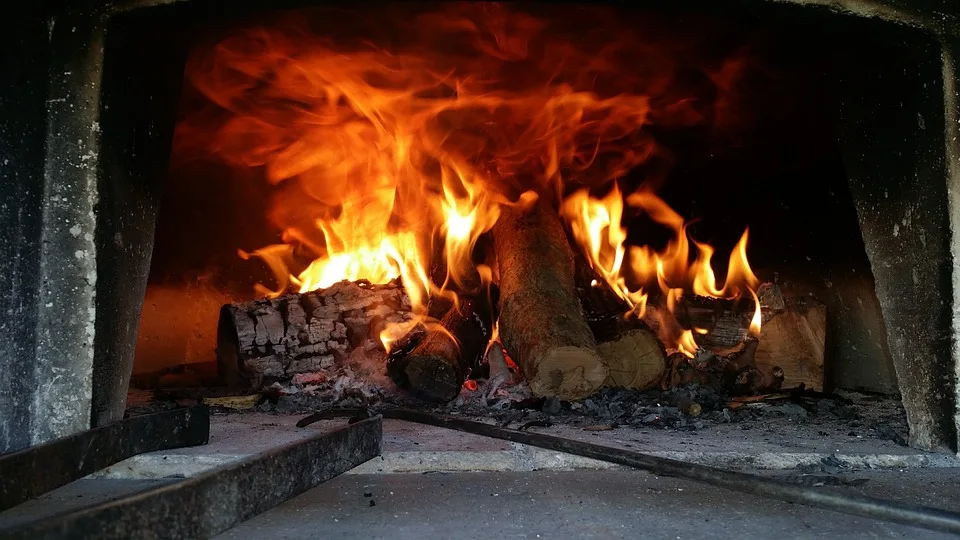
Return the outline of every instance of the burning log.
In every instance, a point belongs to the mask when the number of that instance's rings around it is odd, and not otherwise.
[[[410,301],[397,281],[381,285],[358,282],[341,281],[328,288],[311,292],[225,305],[221,308],[218,326],[217,357],[220,374],[231,387],[248,384],[256,390],[273,380],[288,380],[298,373],[309,373],[330,367],[357,351],[367,354],[384,354],[379,339],[380,334],[388,325],[406,322],[413,318]]]
[[[758,292],[761,304],[762,326],[758,338],[749,338],[749,328],[753,308],[742,309],[734,301],[699,297],[685,297],[678,303],[677,318],[684,327],[702,329],[705,333],[694,335],[697,345],[717,355],[731,359],[725,370],[736,393],[749,393],[757,391],[769,391],[782,385],[793,387],[802,383],[808,388],[818,390],[823,389],[826,312],[824,305],[810,297],[785,297],[776,283],[765,283]],[[647,321],[654,325],[657,319],[654,307],[648,311]]]
[[[778,286],[774,283],[766,289],[761,289],[760,296],[763,306],[764,319],[755,356],[755,360],[758,365],[779,365],[783,371],[783,384],[790,388],[804,383],[807,388],[819,391],[823,390],[824,376],[824,359],[826,324],[826,309],[824,305],[811,297],[790,298],[781,296]]]
[[[500,277],[500,302],[499,325],[502,343],[524,373],[535,395],[572,400],[581,399],[599,389],[607,378],[608,371],[597,351],[597,345],[576,295],[573,254],[558,215],[541,200],[526,212],[516,208],[505,208],[492,231]]]
[[[666,355],[662,345],[656,336],[644,322],[630,313],[630,305],[614,291],[608,283],[592,268],[584,257],[578,254],[575,259],[576,269],[575,275],[578,294],[588,323],[598,343],[598,350],[609,369],[609,376],[605,382],[605,386],[642,389],[655,385],[666,369]]]
[[[451,306],[436,326],[428,327],[422,340],[407,354],[391,360],[388,370],[398,385],[425,399],[440,402],[450,401],[457,396],[472,367],[477,365],[483,354],[490,335],[489,327],[477,312],[474,300],[462,297],[458,305]]]

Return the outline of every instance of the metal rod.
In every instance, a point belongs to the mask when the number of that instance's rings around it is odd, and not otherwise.
[[[140,453],[206,444],[209,437],[209,411],[204,405],[130,417],[113,423],[0,457],[0,511],[8,509],[56,488]]]
[[[784,501],[819,507],[840,512],[929,529],[960,534],[960,513],[857,495],[836,493],[787,483],[755,475],[726,470],[558,437],[503,428],[488,424],[406,409],[383,410],[383,417],[436,426],[519,443],[600,460],[657,473],[691,480],[754,495],[774,498]]]
[[[381,417],[375,416],[308,439],[273,449],[240,462],[215,469],[182,481],[145,491],[132,496],[86,508],[12,530],[0,529],[0,538],[29,540],[71,538],[124,539],[174,539],[211,537],[326,481],[380,454],[382,435]]]

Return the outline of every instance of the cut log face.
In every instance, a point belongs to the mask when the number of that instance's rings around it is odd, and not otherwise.
[[[634,328],[623,332],[614,339],[599,343],[598,348],[600,354],[607,364],[609,371],[609,378],[604,382],[606,386],[625,388],[645,389],[655,386],[666,369],[666,360],[662,345],[650,330],[643,328]]]
[[[824,375],[824,350],[826,319],[825,306],[807,301],[801,306],[793,305],[776,314],[763,324],[755,357],[757,365],[766,365],[779,366],[783,371],[784,377],[783,384],[787,387],[795,387],[802,383],[808,388],[819,391],[823,389]]]
[[[585,257],[577,253],[575,257],[575,276],[578,295],[589,325],[598,343],[598,351],[610,371],[604,385],[611,387],[645,389],[656,385],[666,369],[666,355],[662,345],[656,336],[644,322],[629,314],[630,307],[589,264]]]
[[[400,285],[396,282],[380,285],[343,281],[326,289],[222,306],[218,328],[217,358],[221,374],[232,387],[247,384],[257,389],[272,380],[287,380],[298,374],[329,368],[358,350],[384,354],[378,336],[388,325],[402,323],[413,319],[410,302]]]
[[[527,211],[506,207],[492,230],[500,277],[500,302],[499,325],[502,343],[524,373],[535,395],[570,400],[583,399],[601,387],[608,375],[608,370],[598,353],[595,339],[587,323],[575,290],[573,254],[557,213],[542,201]]]

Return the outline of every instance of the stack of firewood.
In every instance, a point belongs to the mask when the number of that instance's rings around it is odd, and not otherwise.
[[[378,284],[342,282],[323,290],[223,306],[220,316],[217,354],[221,373],[231,384],[257,387],[328,367],[355,354],[381,355],[394,381],[419,396],[439,402],[454,399],[472,370],[479,365],[489,342],[494,315],[499,323],[500,342],[521,371],[535,395],[570,400],[583,399],[604,386],[638,388],[695,382],[733,386],[740,392],[759,392],[801,382],[811,389],[823,387],[824,307],[811,299],[785,299],[774,284],[761,289],[764,325],[759,339],[748,337],[747,329],[753,312],[738,311],[734,303],[693,297],[684,301],[677,318],[706,332],[696,336],[701,347],[694,359],[676,353],[668,356],[650,323],[628,315],[629,307],[573,250],[557,213],[542,201],[529,208],[505,208],[490,234],[498,266],[498,305],[484,307],[485,299],[462,295],[459,302],[445,306],[437,324],[417,329],[400,342],[387,360],[378,336],[387,326],[412,320],[411,305],[399,283]]]

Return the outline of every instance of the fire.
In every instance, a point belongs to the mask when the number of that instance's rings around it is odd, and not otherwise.
[[[677,343],[677,348],[681,353],[690,358],[694,357],[698,347],[692,332],[688,328],[682,331]]]
[[[579,190],[567,197],[561,208],[561,215],[569,222],[575,239],[584,251],[593,267],[602,278],[610,284],[612,288],[634,308],[640,303],[620,277],[625,251],[626,232],[621,225],[623,209],[623,198],[615,183],[613,189],[603,198],[597,199],[590,197],[588,190]]]
[[[198,49],[188,61],[186,77],[204,104],[178,125],[178,144],[201,148],[234,167],[257,170],[270,185],[269,215],[283,241],[240,256],[261,258],[275,274],[278,287],[263,294],[316,290],[345,279],[384,283],[400,277],[418,317],[409,324],[386,329],[380,337],[387,349],[415,324],[430,323],[426,307],[431,297],[476,289],[491,281],[493,271],[474,262],[476,243],[497,221],[502,206],[541,195],[558,204],[576,240],[599,275],[643,317],[651,290],[659,286],[672,306],[687,292],[729,298],[754,293],[756,282],[746,258],[746,231],[731,260],[724,286],[718,286],[710,264],[711,248],[694,242],[699,256],[692,265],[684,220],[649,191],[636,191],[624,197],[614,181],[658,154],[659,148],[646,128],[654,121],[679,127],[704,121],[688,95],[674,95],[670,81],[687,66],[667,60],[612,13],[576,8],[577,18],[598,17],[595,26],[578,19],[578,28],[605,28],[586,40],[562,24],[553,24],[503,4],[451,3],[432,11],[372,21],[349,19],[373,36],[383,34],[390,47],[379,47],[374,37],[336,39],[315,31],[306,15],[297,13],[268,27],[239,30],[211,47]],[[628,246],[622,220],[626,208],[641,211],[675,231],[675,239],[661,253],[644,246]],[[593,198],[590,191],[614,184],[603,197]],[[404,21],[385,30],[384,20]]]
[[[684,293],[716,298],[737,299],[750,295],[754,304],[754,313],[749,328],[751,335],[759,336],[761,325],[760,303],[756,291],[760,283],[750,266],[747,257],[749,230],[745,231],[731,253],[724,283],[719,287],[711,262],[715,250],[712,246],[690,239],[685,220],[656,195],[647,191],[637,191],[624,199],[615,185],[608,194],[599,198],[591,196],[586,190],[579,190],[565,200],[563,215],[570,221],[573,232],[595,270],[643,317],[646,309],[647,294],[644,288],[657,288],[664,294],[667,312],[674,314]],[[625,246],[626,234],[621,222],[624,211],[624,204],[646,214],[654,221],[668,228],[673,235],[665,248],[658,252],[647,246]],[[706,334],[709,330],[700,328],[688,329],[658,321],[661,341],[692,359],[698,347],[693,333]],[[639,287],[632,291],[626,286],[627,282],[640,283]],[[691,251],[696,253],[696,259],[690,263]]]

